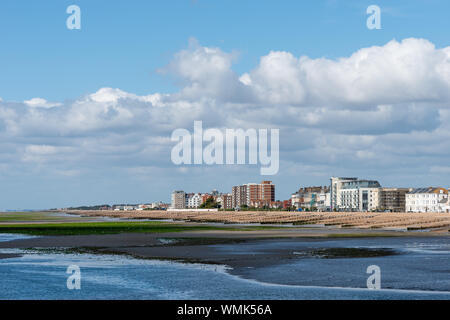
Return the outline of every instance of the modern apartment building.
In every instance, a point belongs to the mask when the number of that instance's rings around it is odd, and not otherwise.
[[[430,187],[428,188],[418,188],[412,190],[406,194],[406,212],[450,212],[449,201],[449,192],[447,189],[438,187]]]
[[[186,193],[183,191],[174,191],[172,194],[171,204],[171,208],[176,209],[185,209],[186,207]]]
[[[357,211],[364,212],[377,210],[379,207],[379,198],[380,188],[359,188],[345,189],[345,188],[341,190],[340,199],[341,197],[341,204],[338,211]]]
[[[235,208],[242,207],[243,205],[247,205],[247,185],[243,185],[241,186],[236,186],[232,187],[232,207]]]
[[[377,210],[379,207],[379,195],[381,187],[378,181],[372,180],[360,180],[357,178],[340,178],[332,177],[330,186],[331,194],[331,209],[338,211],[368,211]]]
[[[341,207],[340,191],[344,182],[351,181],[357,181],[358,179],[359,178],[347,177],[331,177],[330,182],[330,205],[332,212],[333,210],[337,210]]]

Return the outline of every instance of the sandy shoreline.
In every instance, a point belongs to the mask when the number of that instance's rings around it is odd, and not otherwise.
[[[408,230],[441,229],[447,232],[450,230],[450,213],[408,213],[364,212],[294,212],[268,211],[210,212],[142,211],[80,211],[63,211],[68,214],[79,215],[86,217],[103,217],[129,219],[170,219],[174,221],[180,221],[234,224],[284,224],[305,225],[303,224],[332,226],[363,229],[385,229]]]

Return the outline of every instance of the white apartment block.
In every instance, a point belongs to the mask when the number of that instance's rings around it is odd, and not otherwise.
[[[196,193],[194,194],[190,194],[186,196],[186,208],[193,209],[199,208],[202,203],[202,196],[200,193]]]
[[[442,188],[435,188],[432,187],[428,188],[422,188],[414,189],[410,192],[406,194],[406,211],[409,212],[450,212],[449,193],[448,189]]]
[[[359,211],[363,212],[377,210],[379,206],[379,188],[361,188],[357,189],[344,189],[340,191],[340,210],[347,211]]]
[[[330,206],[332,211],[335,210],[339,210],[341,206],[341,198],[340,191],[342,187],[345,182],[353,181],[357,181],[358,179],[359,178],[350,177],[344,178],[346,177],[333,177],[329,180],[331,180],[330,187]]]
[[[360,180],[357,178],[340,178],[332,177],[331,180],[330,193],[331,210],[342,211],[359,211],[363,212],[377,210],[379,207],[379,195],[381,187],[378,181],[372,180]]]

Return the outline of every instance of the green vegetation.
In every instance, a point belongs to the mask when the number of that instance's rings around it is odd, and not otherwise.
[[[35,224],[10,224],[0,225],[0,233],[9,233],[35,235],[78,235],[101,234],[136,233],[165,233],[189,231],[226,230],[224,231],[250,231],[273,228],[271,227],[258,226],[252,227],[228,227],[201,225],[183,225],[166,222],[158,222],[96,222],[74,223]]]
[[[57,216],[50,212],[10,212],[6,213],[0,213],[0,222],[24,222],[45,221],[63,221],[68,219],[67,217]]]
[[[215,201],[213,197],[208,197],[205,202],[201,204],[199,208],[202,209],[209,209],[220,208],[220,205]]]

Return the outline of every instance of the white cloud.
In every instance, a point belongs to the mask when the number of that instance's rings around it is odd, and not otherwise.
[[[262,57],[259,66],[249,74],[245,74],[240,78],[243,83],[252,88],[260,101],[267,101],[275,104],[284,103],[295,103],[305,101],[306,95],[306,90],[304,80],[304,76],[300,61],[291,54],[286,52],[271,52],[269,55]]]
[[[183,85],[183,89],[177,94],[173,98],[192,101],[197,101],[202,98],[210,98],[222,101],[239,101],[249,99],[244,95],[251,93],[244,90],[244,84],[240,82],[238,76],[231,68],[233,62],[237,57],[237,53],[226,53],[219,48],[201,47],[195,39],[190,39],[189,48],[177,53],[169,65],[159,70],[161,74],[168,74],[172,75]]]
[[[48,102],[48,101],[42,98],[35,98],[28,100],[24,101],[24,103],[30,107],[43,108],[50,108],[57,107],[63,105],[60,103],[52,102]]]
[[[393,40],[385,45],[364,48],[356,52],[349,57],[332,60],[323,58],[313,59],[306,57],[295,58],[292,54],[285,52],[273,52],[262,58],[259,66],[244,77],[246,85],[252,87],[261,100],[268,100],[273,103],[311,104],[316,105],[354,105],[385,104],[430,101],[428,102],[447,101],[450,96],[450,47],[438,49],[428,40],[411,38],[400,42]]]

